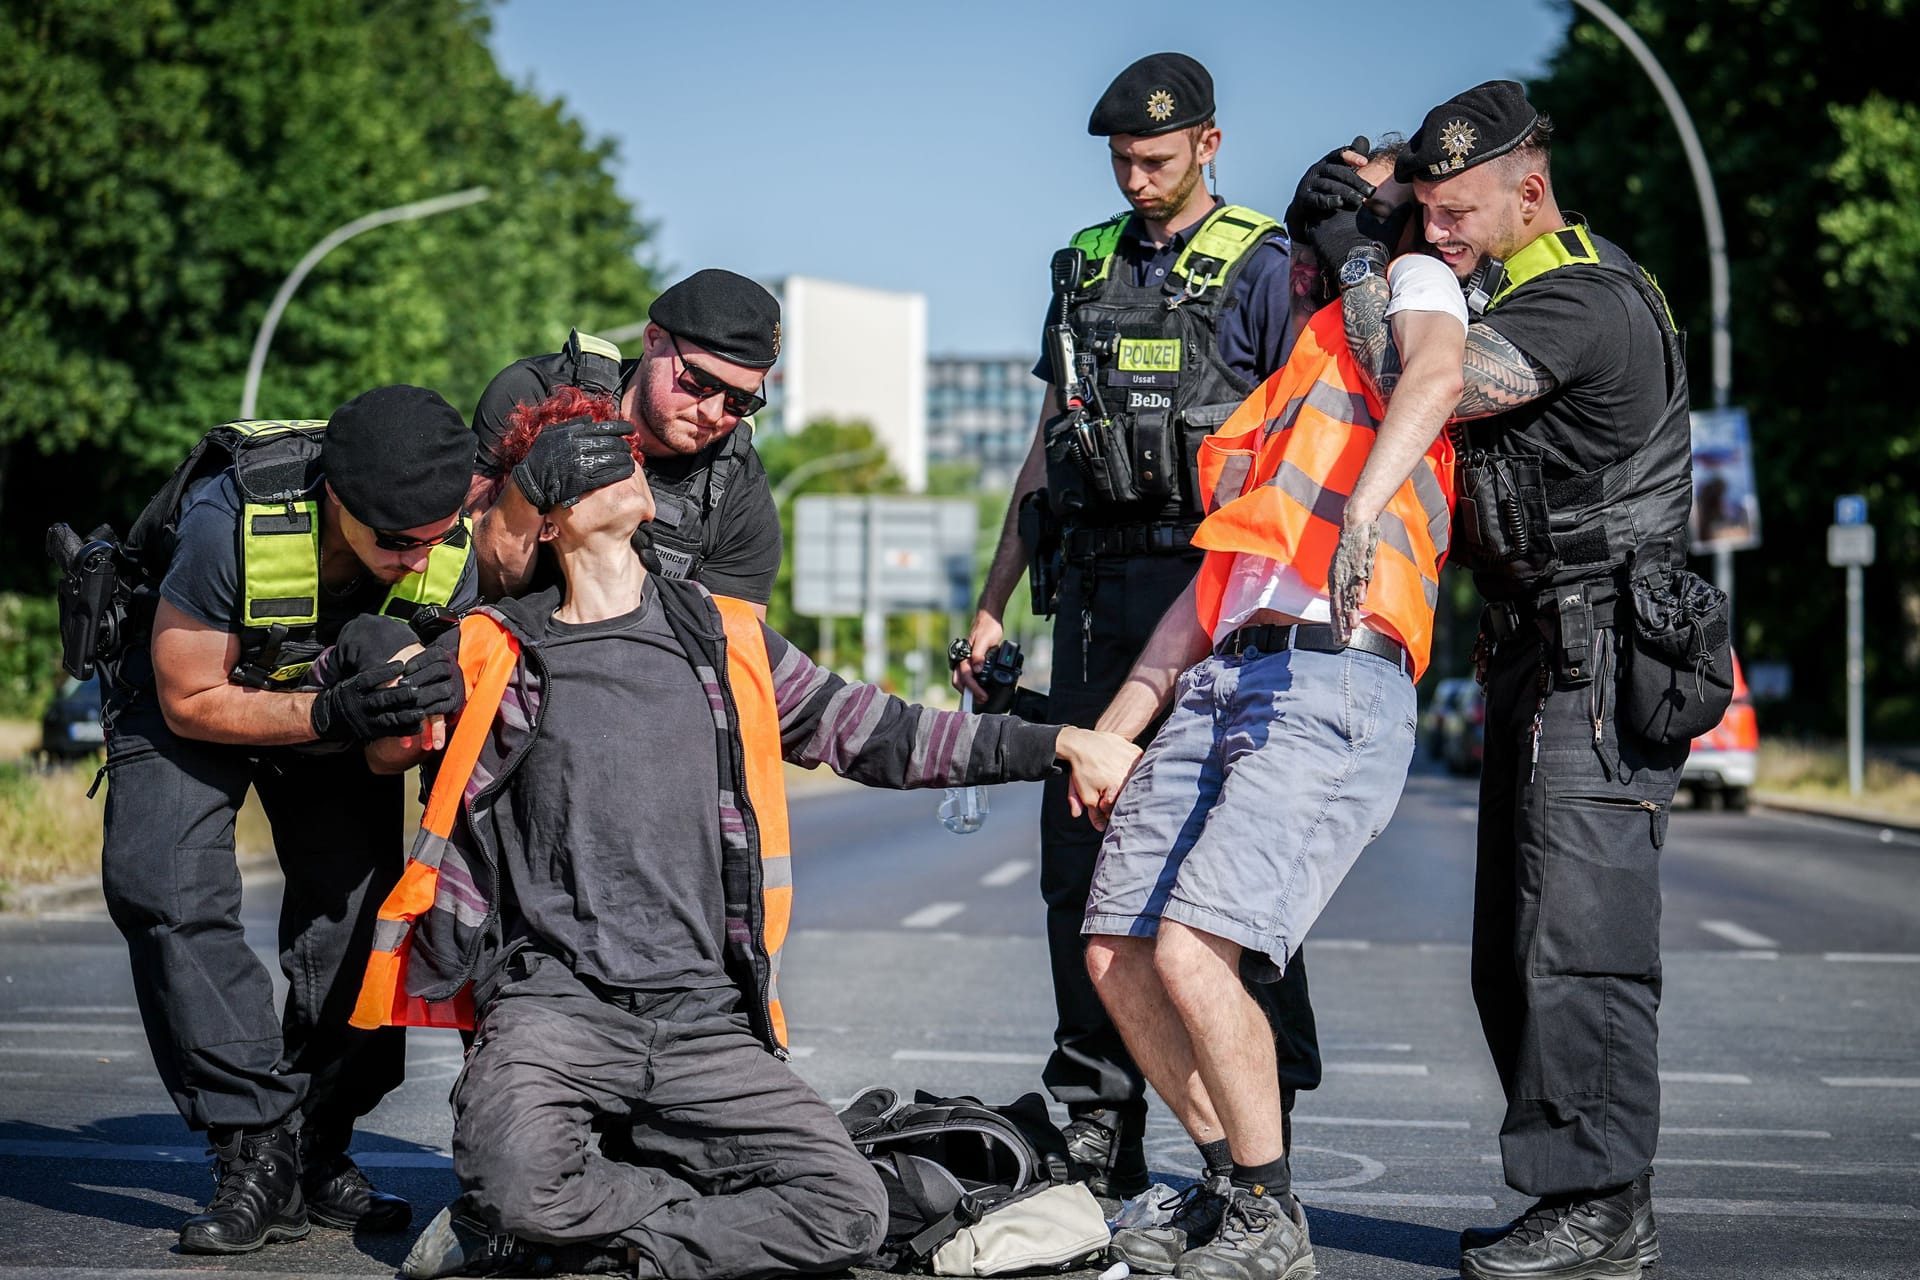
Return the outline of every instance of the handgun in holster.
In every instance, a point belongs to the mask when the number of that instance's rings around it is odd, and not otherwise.
[[[119,547],[109,526],[98,527],[84,540],[62,522],[49,528],[45,548],[62,572],[57,596],[63,668],[78,681],[90,679],[99,665],[117,658],[126,640],[127,605],[131,592],[122,580]]]
[[[1038,617],[1050,617],[1055,613],[1064,563],[1063,528],[1054,516],[1046,489],[1035,489],[1022,497],[1017,515],[1017,525],[1021,539],[1029,549],[1028,577],[1031,611]]]

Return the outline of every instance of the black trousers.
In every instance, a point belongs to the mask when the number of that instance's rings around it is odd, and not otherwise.
[[[1659,858],[1673,795],[1688,745],[1664,746],[1622,733],[1616,717],[1618,633],[1600,631],[1595,650],[1609,655],[1592,684],[1572,689],[1550,673],[1541,692],[1547,647],[1531,625],[1499,644],[1488,672],[1484,768],[1481,783],[1472,967],[1475,1001],[1507,1102],[1500,1145],[1509,1186],[1533,1197],[1610,1189],[1637,1178],[1654,1157],[1659,1121],[1656,1015],[1661,992]],[[1534,759],[1536,711],[1539,715],[1537,765]]]
[[[453,1161],[467,1205],[494,1228],[539,1241],[634,1247],[641,1277],[699,1277],[716,1280],[835,1270],[864,1261],[879,1245],[887,1225],[887,1199],[879,1179],[827,1104],[751,1034],[735,988],[630,995],[616,1004],[584,986],[559,960],[524,950],[505,961],[505,981],[487,998],[474,1044],[454,1090]],[[596,1124],[631,1134],[615,1160],[589,1139]]]
[[[347,1026],[366,966],[376,911],[403,869],[403,779],[372,775],[358,750],[322,756],[177,739],[166,726],[150,689],[114,699],[109,718],[103,885],[110,914],[128,943],[136,996],[157,1070],[185,1121],[194,1129],[268,1127],[297,1115],[313,1133],[343,1150],[351,1126],[404,1078],[404,1038],[400,1027],[366,1033]],[[240,918],[241,881],[235,858],[234,822],[250,786],[256,790],[270,822],[285,886],[278,927],[279,961],[290,987],[284,1012],[275,1012],[272,978],[246,941]]]
[[[1075,1109],[1137,1105],[1144,1096],[1144,1080],[1087,975],[1082,924],[1102,834],[1068,811],[1068,778],[1055,776],[1045,783],[1041,820],[1041,878],[1056,1006],[1055,1048],[1042,1074],[1053,1098]],[[1070,567],[1063,579],[1054,623],[1053,674],[1049,706],[1050,722],[1091,727],[1119,689],[1163,614],[1197,573],[1201,554],[1101,558],[1086,566]],[[1303,950],[1279,982],[1247,984],[1274,1030],[1283,1097],[1289,1105],[1296,1090],[1317,1088],[1321,1077],[1320,1054]],[[1144,745],[1159,728],[1157,721],[1140,739]]]

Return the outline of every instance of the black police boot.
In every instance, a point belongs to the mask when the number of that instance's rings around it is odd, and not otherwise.
[[[1649,1169],[1632,1183],[1635,1246],[1642,1268],[1651,1268],[1659,1262],[1661,1253],[1651,1199],[1650,1183],[1653,1172]],[[1503,1239],[1518,1227],[1522,1218],[1497,1227],[1473,1227],[1460,1232],[1460,1247],[1462,1252],[1485,1247]]]
[[[186,1253],[229,1254],[255,1251],[268,1243],[305,1238],[310,1229],[300,1183],[300,1169],[295,1137],[284,1124],[262,1131],[225,1130],[211,1134],[217,1190],[204,1211],[187,1219],[180,1229],[180,1249]]]
[[[1124,1200],[1144,1192],[1150,1184],[1144,1148],[1146,1113],[1144,1103],[1128,1107],[1074,1111],[1063,1132],[1067,1142],[1072,1180],[1083,1181],[1095,1195]]]
[[[1633,1188],[1631,1184],[1600,1195],[1550,1197],[1537,1202],[1506,1235],[1492,1243],[1461,1254],[1460,1273],[1469,1280],[1636,1280],[1643,1272],[1636,1240]]]
[[[310,1120],[301,1133],[302,1188],[311,1220],[329,1228],[375,1232],[392,1232],[404,1229],[411,1221],[411,1205],[402,1197],[377,1190],[347,1153],[351,1128]]]

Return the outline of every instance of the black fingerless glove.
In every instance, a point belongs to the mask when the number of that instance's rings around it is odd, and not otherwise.
[[[381,738],[417,732],[423,719],[416,709],[417,695],[406,683],[389,688],[379,687],[403,674],[403,663],[392,662],[358,673],[318,693],[311,710],[311,726],[319,741],[366,742]]]
[[[1300,181],[1285,214],[1285,221],[1290,235],[1300,237],[1330,214],[1343,209],[1358,209],[1376,188],[1359,176],[1357,169],[1342,158],[1343,151],[1351,150],[1365,157],[1370,150],[1369,140],[1364,137],[1356,137],[1350,147],[1334,149],[1308,169]]]
[[[594,489],[624,480],[634,473],[635,463],[626,436],[634,432],[633,424],[617,419],[601,422],[581,417],[543,428],[525,459],[513,468],[512,479],[530,504],[543,513],[557,506],[569,506]]]
[[[416,634],[407,623],[396,617],[383,614],[362,614],[349,621],[342,629],[334,645],[333,674],[343,678],[387,664],[400,650],[417,643]]]

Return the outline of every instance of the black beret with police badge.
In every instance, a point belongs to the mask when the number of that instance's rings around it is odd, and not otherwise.
[[[779,356],[781,337],[779,302],[761,285],[737,273],[712,268],[701,270],[668,288],[656,298],[648,312],[649,319],[672,335],[692,343],[733,364],[754,369],[769,369]]]
[[[1162,52],[1139,59],[1119,74],[1096,103],[1088,122],[1088,133],[1094,136],[1152,136],[1203,123],[1212,117],[1215,109],[1212,77],[1198,61],[1181,53]]]
[[[1442,181],[1481,163],[1509,153],[1524,141],[1540,118],[1520,84],[1511,80],[1488,81],[1460,94],[1429,111],[1396,167],[1396,177],[1401,181]]]

